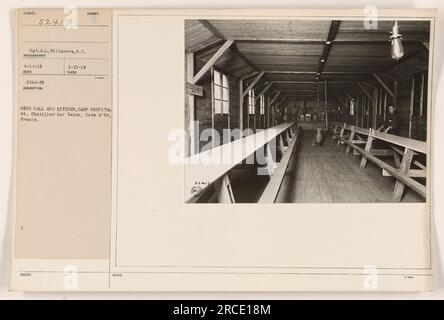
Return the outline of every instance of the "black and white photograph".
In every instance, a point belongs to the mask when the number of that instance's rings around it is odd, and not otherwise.
[[[351,20],[311,19],[231,19],[185,20],[185,161],[185,203],[371,203],[426,202],[431,113],[430,102],[431,82],[430,67],[430,20],[382,19],[369,17]]]

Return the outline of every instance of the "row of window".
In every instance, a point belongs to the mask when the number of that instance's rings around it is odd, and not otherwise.
[[[229,95],[229,87],[228,76],[215,70],[214,71],[213,88],[214,112],[217,114],[229,114],[229,102],[230,104]],[[255,94],[254,90],[249,90],[248,95],[248,110],[249,114],[254,115],[255,113]],[[263,94],[259,98],[259,110],[261,115],[265,115],[265,99]]]

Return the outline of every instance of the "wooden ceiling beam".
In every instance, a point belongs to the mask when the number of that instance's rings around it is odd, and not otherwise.
[[[230,38],[237,43],[241,44],[245,43],[266,44],[290,44],[313,45],[324,45],[326,41],[322,39],[312,39],[308,40],[302,39],[270,39],[248,38]],[[380,45],[387,45],[387,40],[367,40],[345,39],[335,40],[331,41],[335,45],[363,45],[367,44]],[[403,40],[402,42],[406,44],[414,44],[423,43],[423,41],[415,40]]]
[[[318,73],[314,71],[300,71],[280,70],[265,70],[267,71],[263,71],[267,74],[286,74],[307,75],[315,75]],[[325,75],[369,75],[373,72],[369,72],[345,71],[326,71],[322,73]]]
[[[331,21],[331,22],[327,38],[325,42],[323,52],[319,60],[317,72],[314,81],[314,85],[313,92],[317,91],[318,82],[322,74],[332,47],[333,42],[335,39],[339,28],[340,22],[341,21],[335,20]]]
[[[286,80],[274,80],[272,81],[276,84],[308,84],[312,85],[313,83],[313,81],[304,81]],[[349,84],[357,82],[355,81],[349,80],[351,81],[330,81],[327,83],[332,84]],[[322,82],[318,85],[322,86],[325,84]]]

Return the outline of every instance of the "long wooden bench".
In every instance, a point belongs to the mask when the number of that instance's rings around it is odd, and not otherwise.
[[[270,180],[260,198],[258,202],[261,203],[273,203],[275,202],[280,189],[287,169],[292,155],[293,155],[297,145],[300,140],[301,133],[302,131],[300,127],[297,127],[296,131],[285,153],[282,157],[278,167],[274,173],[270,178]]]
[[[333,139],[337,139],[339,144],[345,144],[347,154],[352,148],[356,154],[363,156],[360,164],[361,168],[365,168],[368,160],[382,168],[383,175],[390,175],[396,178],[396,182],[393,193],[393,197],[396,202],[401,200],[406,186],[410,188],[425,198],[427,193],[426,186],[412,178],[427,178],[426,166],[413,157],[427,153],[426,143],[424,142],[381,132],[371,129],[358,127],[341,123],[332,123]],[[390,149],[374,149],[374,140],[384,141],[389,145]],[[394,166],[377,157],[386,157],[388,156],[393,157],[394,161]],[[365,144],[364,148],[360,147]]]
[[[274,175],[280,176],[283,168],[288,166],[289,156],[292,152],[296,143],[299,131],[294,122],[290,123],[284,123],[276,126],[244,137],[192,156],[185,159],[185,198],[187,203],[193,203],[198,202],[204,194],[208,193],[210,189],[214,190],[213,195],[218,203],[234,203],[236,199],[231,186],[230,177],[230,172],[238,165],[265,149],[265,163],[263,167],[258,167],[258,174],[266,174],[270,176],[272,185],[276,185],[277,178],[272,179]],[[277,189],[269,184],[266,188],[266,192],[262,193],[262,202],[267,201],[272,198],[275,199],[277,194],[273,195]],[[279,163],[274,156],[278,151],[282,155]],[[221,161],[227,154],[229,158],[228,161]]]

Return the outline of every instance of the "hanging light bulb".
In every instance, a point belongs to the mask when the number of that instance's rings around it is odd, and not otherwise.
[[[392,29],[392,34],[389,39],[391,43],[391,57],[396,60],[398,60],[403,57],[404,53],[404,51],[401,40],[402,40],[402,36],[399,32],[398,24],[396,20],[395,23]]]

